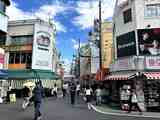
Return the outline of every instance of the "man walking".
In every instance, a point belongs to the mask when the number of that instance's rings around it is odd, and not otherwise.
[[[71,100],[71,104],[74,105],[75,103],[75,97],[76,91],[76,87],[74,83],[71,83],[70,90]]]
[[[34,120],[40,120],[42,117],[42,115],[40,111],[40,107],[42,102],[42,98],[44,94],[43,88],[41,82],[39,81],[40,82],[36,82],[36,86],[33,91],[34,99],[34,103],[35,113]]]
[[[142,115],[143,114],[142,111],[138,105],[138,101],[137,96],[135,90],[133,90],[130,97],[130,102],[128,114],[129,113],[132,111],[132,107],[134,106],[140,113]]]

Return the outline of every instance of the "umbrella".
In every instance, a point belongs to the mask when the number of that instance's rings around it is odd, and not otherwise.
[[[34,87],[35,85],[35,83],[33,82],[27,82],[23,84],[23,86],[30,87]]]

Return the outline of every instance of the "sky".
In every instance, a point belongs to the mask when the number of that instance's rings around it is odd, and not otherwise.
[[[77,50],[78,46],[78,39],[80,39],[82,44],[86,43],[88,39],[88,33],[92,28],[94,19],[98,17],[98,0],[11,0],[11,4],[7,9],[7,15],[9,16],[9,20],[20,20],[38,18],[48,21],[50,18],[56,27],[56,46],[58,50],[61,54],[63,59],[66,66],[66,67],[70,65],[72,58],[73,54],[75,54]],[[115,0],[102,0],[102,20],[111,19],[111,16],[112,18]]]

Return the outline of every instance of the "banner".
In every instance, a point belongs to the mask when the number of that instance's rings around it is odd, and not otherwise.
[[[54,39],[52,34],[54,33],[52,28],[50,25],[50,27],[46,25],[42,25],[44,24],[42,23],[37,24],[39,23],[35,24],[34,38],[33,49],[32,65],[32,69],[51,70],[52,70],[53,50],[53,39]]]
[[[160,56],[149,56],[151,57],[146,57],[146,69],[160,69]]]

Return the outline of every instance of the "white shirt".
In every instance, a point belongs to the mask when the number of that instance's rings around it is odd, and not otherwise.
[[[133,103],[137,103],[138,102],[136,94],[133,94],[132,97],[131,102]]]
[[[86,95],[91,95],[92,90],[90,89],[86,89]]]
[[[101,96],[101,89],[97,89],[96,92],[96,96]]]
[[[80,89],[80,85],[79,83],[76,87],[76,90],[79,91]]]

